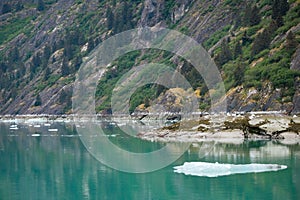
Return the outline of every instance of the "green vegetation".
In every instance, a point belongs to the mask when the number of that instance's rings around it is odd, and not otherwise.
[[[203,46],[207,49],[211,48],[213,46],[225,36],[228,35],[228,31],[229,31],[231,27],[232,26],[228,25],[226,26],[221,30],[217,31],[207,40],[203,43]]]
[[[295,15],[299,11],[300,5],[298,4],[289,11],[289,5],[283,0],[275,0],[274,2],[266,1],[260,2],[260,6],[272,5],[271,11],[272,11],[271,20],[268,16],[268,12],[261,13],[258,16],[259,11],[256,6],[246,5],[247,8],[242,15],[243,17],[243,23],[237,29],[237,35],[230,37],[230,41],[224,39],[219,48],[215,50],[215,61],[223,71],[224,82],[227,89],[243,84],[246,88],[253,87],[260,89],[264,81],[270,81],[275,88],[284,88],[283,96],[292,96],[295,90],[294,85],[295,78],[299,77],[300,73],[290,69],[290,62],[298,44],[297,37],[299,33],[287,32],[291,27],[299,23],[299,16]],[[205,47],[209,47],[221,38],[219,33],[215,33],[211,38],[204,43]],[[278,33],[287,35],[286,39],[277,41],[271,45],[271,42]],[[250,21],[256,16],[255,24]],[[281,7],[275,6],[278,4],[282,5]],[[258,19],[262,14],[262,20]],[[220,35],[226,36],[225,32]],[[251,8],[257,11],[251,11]]]
[[[67,16],[62,10],[55,12],[63,18],[70,19],[65,27],[44,24],[44,16],[46,12],[58,0],[39,0],[26,3],[13,1],[9,3],[1,4],[1,14],[5,14],[3,22],[0,26],[0,90],[3,97],[3,102],[13,99],[22,93],[22,88],[29,83],[34,83],[34,91],[36,95],[47,88],[71,84],[84,58],[100,43],[107,38],[120,32],[136,27],[141,16],[143,8],[141,0],[119,1],[121,0],[99,1],[93,9],[86,5],[86,1],[76,0]],[[222,22],[215,32],[202,44],[207,49],[211,49],[213,57],[223,77],[226,89],[241,86],[246,89],[254,87],[258,90],[262,89],[265,83],[271,83],[273,88],[281,89],[285,102],[292,101],[295,90],[294,84],[300,73],[290,69],[290,63],[300,41],[299,31],[290,29],[300,23],[299,13],[300,9],[299,1],[293,0],[266,0],[248,1],[243,6],[239,0],[227,0],[220,3],[223,8],[231,11],[236,21],[227,25]],[[109,111],[113,87],[123,75],[134,67],[144,63],[157,62],[179,69],[180,73],[189,81],[193,88],[198,90],[201,110],[209,107],[208,90],[200,75],[190,63],[165,51],[151,50],[130,52],[114,61],[99,82],[96,93],[97,111]],[[176,29],[193,37],[197,38],[199,30],[191,31],[192,23],[172,22],[174,11],[179,5],[178,1],[166,0],[159,9],[161,19],[156,20],[165,22],[167,27]],[[130,102],[130,112],[143,103],[148,107],[166,88],[154,84],[150,84],[138,88],[132,96]],[[69,91],[62,91],[58,104],[65,106],[67,112],[70,107],[70,96]],[[200,12],[189,13],[189,16],[196,15],[202,17],[206,14],[214,14],[214,7],[212,4]],[[37,30],[42,28],[48,34],[34,37],[33,27]],[[35,16],[25,17],[30,16],[21,12],[26,9],[37,10]],[[19,40],[11,41],[23,32],[25,34]],[[29,41],[32,46],[29,50],[23,47]],[[189,4],[190,8],[187,12],[191,12],[193,4]],[[37,105],[41,105],[40,99],[36,99]],[[47,36],[54,32],[51,40]],[[220,95],[217,91],[213,91],[214,95]],[[47,30],[48,25],[51,29]],[[217,17],[225,17],[221,15]]]
[[[5,42],[9,41],[14,38],[18,35],[23,32],[23,33],[26,32],[32,27],[31,22],[32,17],[28,17],[23,19],[19,18],[15,18],[10,20],[9,24],[0,25],[0,45],[4,43]]]

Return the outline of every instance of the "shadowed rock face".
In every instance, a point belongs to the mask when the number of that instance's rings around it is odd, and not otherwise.
[[[295,94],[293,98],[293,103],[294,107],[293,108],[292,113],[300,113],[300,79],[298,78],[295,83],[295,86],[296,90]]]
[[[293,57],[293,60],[292,60],[290,68],[294,70],[296,70],[300,71],[300,44],[297,48],[297,49]]]
[[[293,103],[294,107],[293,108],[292,113],[300,113],[300,79],[298,78],[295,82],[295,86],[296,90],[295,94],[293,98]],[[294,70],[300,71],[300,45],[298,45],[297,49],[293,57],[293,59],[291,63],[291,67],[290,68]]]

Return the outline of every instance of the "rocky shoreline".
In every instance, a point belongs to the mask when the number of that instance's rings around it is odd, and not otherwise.
[[[225,141],[238,142],[247,139],[255,139],[270,140],[274,139],[279,140],[284,140],[287,142],[300,142],[300,116],[289,116],[281,114],[260,114],[256,115],[252,114],[247,114],[245,115],[225,115],[227,116],[215,115],[205,116],[195,120],[180,121],[168,126],[149,132],[142,132],[138,134],[138,137],[149,141],[172,142],[199,142],[212,140],[217,141]]]
[[[186,120],[170,120],[166,116],[164,122],[171,122],[169,125],[161,126],[161,128],[153,128],[151,131],[141,132],[136,136],[139,138],[150,141],[169,142],[191,142],[214,141],[236,143],[240,143],[246,139],[273,140],[284,140],[288,143],[300,143],[300,116],[298,115],[291,116],[276,112],[272,113],[256,112],[258,113],[251,112],[253,113],[239,114],[233,114],[219,115],[209,114],[196,117]],[[23,123],[54,122],[76,122],[79,116],[71,115],[2,115],[0,118],[0,122],[13,123]],[[111,116],[96,115],[98,116],[81,116],[80,122],[86,122],[93,118],[95,122],[108,121],[113,121]],[[149,122],[159,120],[153,116],[137,120],[136,116],[129,119],[126,117],[119,117],[119,119],[123,124],[127,124],[131,121]],[[117,122],[116,125],[120,126]]]

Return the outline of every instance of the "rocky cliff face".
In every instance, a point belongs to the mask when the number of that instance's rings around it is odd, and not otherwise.
[[[87,1],[75,0],[44,0],[43,9],[39,8],[36,1],[4,1],[0,3],[1,12],[0,19],[0,76],[0,114],[54,114],[71,113],[71,106],[72,86],[76,72],[82,61],[97,44],[114,34],[132,28],[142,26],[160,26],[174,28],[192,37],[209,49],[214,56],[219,53],[223,37],[232,42],[245,40],[241,36],[245,30],[255,33],[247,39],[252,43],[256,35],[263,31],[263,27],[258,25],[250,28],[240,27],[242,13],[250,1],[193,0],[141,0],[124,2],[120,1],[105,1],[91,0]],[[243,83],[227,88],[228,111],[275,110],[284,110],[289,113],[300,113],[300,79],[296,77],[294,83],[295,90],[292,96],[283,95],[285,88],[276,88],[270,80],[257,80],[262,82],[261,87],[245,87]],[[278,30],[270,47],[280,49],[286,39],[288,30],[283,33]],[[290,69],[300,72],[300,48],[299,45],[291,60]],[[261,16],[270,11],[270,5],[265,5],[259,1]],[[299,40],[299,24],[294,24],[291,29]],[[159,96],[161,102],[170,97],[170,90]],[[199,97],[199,101],[209,103],[207,92]],[[291,9],[299,4],[293,1]],[[220,71],[226,76],[224,69],[220,66]],[[98,99],[100,103],[107,97],[102,97]],[[10,10],[3,6],[9,4]],[[250,68],[255,60],[246,67]],[[177,110],[176,106],[170,110]]]
[[[295,87],[296,91],[293,97],[293,108],[292,113],[300,113],[300,80],[298,77],[295,82]],[[299,45],[293,57],[291,64],[291,69],[295,70],[300,71],[300,45]]]

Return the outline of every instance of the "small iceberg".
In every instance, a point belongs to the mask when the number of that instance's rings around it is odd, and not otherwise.
[[[273,171],[277,171],[285,169],[287,169],[287,166],[283,165],[273,164],[258,164],[254,163],[248,164],[225,164],[217,163],[197,162],[185,162],[183,165],[174,167],[174,172],[178,173],[182,173],[186,175],[200,176],[207,177],[211,177],[226,176],[235,174],[254,173],[266,172]]]
[[[57,129],[48,129],[49,132],[57,132],[59,130]]]
[[[12,130],[18,130],[19,128],[18,129],[17,125],[11,125],[9,129]]]
[[[30,136],[34,137],[38,137],[42,135],[38,134],[33,134]]]

